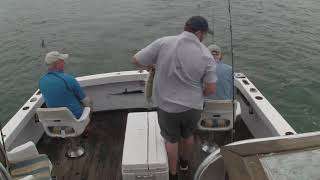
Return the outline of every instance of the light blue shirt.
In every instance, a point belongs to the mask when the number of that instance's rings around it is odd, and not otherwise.
[[[218,78],[216,84],[216,94],[214,95],[208,96],[207,99],[220,100],[231,100],[232,98],[232,90],[233,86],[232,75],[232,67],[229,65],[222,63],[218,63],[216,67],[217,77]]]
[[[44,98],[46,104],[48,108],[61,107],[66,107],[74,114],[76,118],[80,118],[83,112],[83,108],[80,102],[82,99],[86,97],[77,80],[73,76],[66,74],[62,71],[50,71],[40,78],[39,83],[39,88]]]

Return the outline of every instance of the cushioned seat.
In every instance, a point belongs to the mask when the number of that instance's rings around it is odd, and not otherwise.
[[[13,180],[19,179],[28,175],[32,175],[35,179],[40,180],[49,180],[51,179],[50,168],[50,163],[49,163],[47,155],[43,154],[39,155],[39,156],[19,162],[11,164],[10,165],[10,173],[12,177]]]
[[[17,147],[8,152],[5,152],[5,150],[0,142],[0,179],[9,180],[13,179],[16,180],[29,180],[33,179],[46,180],[51,180],[51,175],[52,165],[47,155],[43,154],[39,154],[33,142],[30,141]],[[10,173],[6,170],[9,169]]]

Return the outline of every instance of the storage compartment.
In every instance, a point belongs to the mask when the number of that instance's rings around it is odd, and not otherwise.
[[[158,123],[158,118],[156,112],[139,112],[137,113],[130,113],[128,114],[126,130],[123,153],[122,162],[122,174],[123,180],[135,180],[139,179],[150,180],[168,180],[168,168],[167,153],[166,153],[164,140],[160,134],[160,129]]]

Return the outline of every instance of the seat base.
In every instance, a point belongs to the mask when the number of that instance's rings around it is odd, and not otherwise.
[[[216,144],[210,145],[212,144],[202,144],[201,146],[201,150],[206,153],[210,154],[219,148],[220,147]]]
[[[66,152],[66,157],[71,158],[78,158],[84,155],[85,153],[85,152],[84,148],[80,146],[75,146],[77,147],[73,147]]]

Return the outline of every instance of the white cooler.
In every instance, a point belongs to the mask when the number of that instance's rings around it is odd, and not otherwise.
[[[122,174],[123,180],[169,180],[168,172],[168,168],[167,153],[166,153],[164,140],[160,134],[160,129],[158,123],[158,118],[156,112],[139,112],[135,113],[130,113],[128,114],[126,130],[123,153],[122,162]]]

